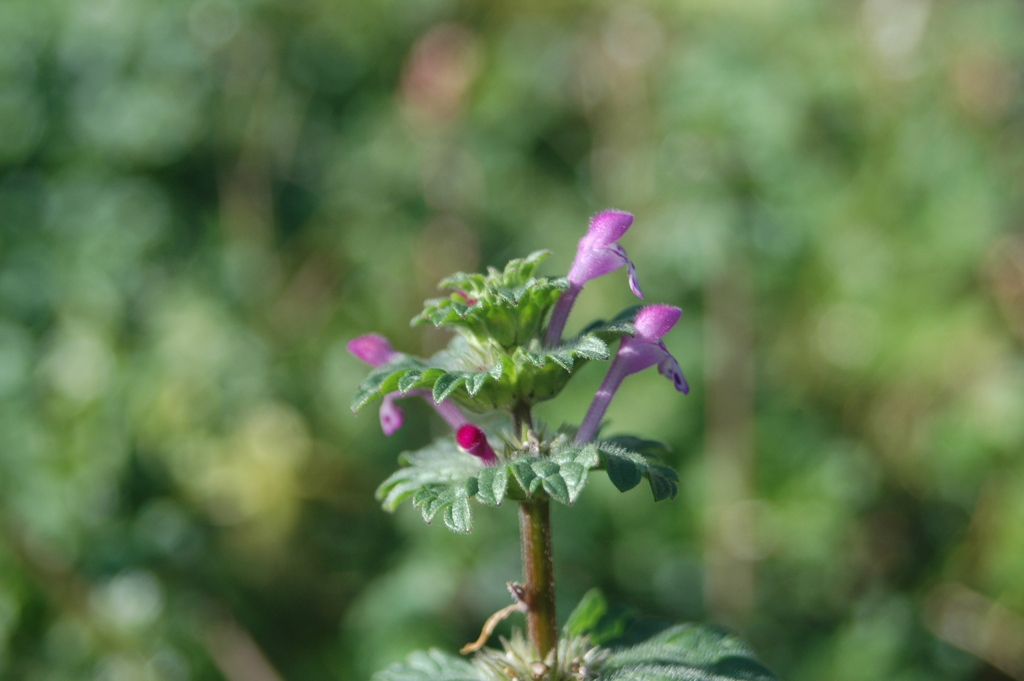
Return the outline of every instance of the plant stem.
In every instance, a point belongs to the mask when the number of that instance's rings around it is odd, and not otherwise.
[[[542,661],[557,645],[557,632],[549,500],[526,500],[519,504],[522,556],[523,560],[525,601],[527,606],[527,622],[528,636],[536,647]]]
[[[529,404],[523,402],[519,402],[512,408],[513,424],[513,435],[517,438],[524,438],[523,427],[525,426],[532,433],[533,427],[532,416]]]

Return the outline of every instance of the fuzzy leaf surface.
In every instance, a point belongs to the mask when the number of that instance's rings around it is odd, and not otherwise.
[[[404,466],[387,478],[377,489],[376,497],[386,511],[394,511],[401,502],[416,494],[418,490],[429,485],[447,485],[458,484],[465,485],[466,481],[480,472],[483,467],[479,461],[471,455],[463,451],[450,439],[441,439],[418,451],[403,453],[398,460]]]
[[[477,669],[468,661],[443,652],[437,649],[427,651],[418,651],[409,655],[405,662],[393,664],[372,676],[370,681],[486,681]]]
[[[426,301],[424,311],[414,319],[412,323],[432,322],[435,326],[451,328],[474,337],[480,341],[493,341],[506,350],[524,344],[539,334],[543,321],[551,307],[568,287],[568,281],[562,278],[533,277],[537,267],[550,253],[546,251],[537,251],[526,258],[511,260],[502,271],[491,268],[487,275],[458,273],[442,281],[439,287],[456,290],[451,296]]]
[[[733,635],[712,627],[686,624],[675,626],[637,645],[613,653],[602,668],[600,681],[778,681],[776,677],[758,661],[749,647]]]
[[[574,636],[580,636],[587,635],[592,643],[599,645],[619,637],[624,633],[628,616],[624,612],[617,615],[610,614],[608,604],[601,590],[594,587],[585,594],[570,615],[564,627],[565,635]]]
[[[637,486],[643,478],[647,476],[655,502],[674,498],[678,492],[678,475],[674,469],[661,463],[660,458],[653,456],[645,456],[616,444],[615,439],[597,441],[596,445],[600,458],[600,467],[605,469],[611,481],[619,490],[624,492]]]

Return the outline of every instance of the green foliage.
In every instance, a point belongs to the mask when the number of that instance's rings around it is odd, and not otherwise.
[[[399,460],[402,467],[382,483],[377,489],[376,496],[386,511],[394,511],[401,502],[415,494],[421,487],[449,483],[464,484],[466,480],[475,475],[481,468],[480,461],[463,451],[449,438],[441,438],[426,448],[413,452],[407,452],[400,455]]]
[[[448,347],[427,360],[400,354],[391,362],[373,370],[359,386],[351,404],[354,412],[394,390],[406,395],[410,390],[429,390],[435,402],[442,402],[452,397],[461,405],[477,412],[509,409],[516,401],[532,404],[549,399],[560,392],[571,377],[573,370],[589,360],[607,360],[611,356],[608,345],[596,332],[568,340],[553,348],[544,348],[538,339],[533,339],[525,346],[515,348],[510,356],[492,345],[457,336],[450,342]]]
[[[572,612],[566,622],[564,629],[565,636],[586,637],[597,646],[618,638],[624,633],[627,621],[626,615],[614,616],[609,613],[608,603],[600,589],[595,588],[586,592]]]
[[[608,343],[618,339],[625,335],[635,335],[635,329],[633,324],[636,314],[643,306],[636,305],[625,308],[612,318],[608,320],[595,320],[580,332],[579,337],[594,335]]]
[[[620,491],[632,489],[646,476],[649,480],[655,501],[674,498],[678,490],[678,477],[674,470],[660,463],[654,454],[643,455],[625,448],[621,443],[631,444],[644,451],[663,452],[665,447],[657,442],[625,436],[583,445],[574,444],[566,435],[558,435],[544,456],[517,450],[506,452],[497,464],[486,467],[476,458],[460,449],[449,437],[441,438],[422,450],[404,453],[398,458],[402,467],[385,480],[377,489],[376,496],[385,510],[392,511],[409,497],[429,524],[440,511],[447,527],[455,532],[468,533],[472,527],[471,497],[486,506],[499,506],[506,499],[550,498],[565,505],[574,505],[583,490],[591,470],[603,468]]]
[[[458,274],[441,281],[441,287],[458,289],[449,298],[427,301],[425,310],[412,323],[432,322],[437,326],[459,331],[446,348],[427,360],[400,354],[393,361],[370,372],[358,388],[350,406],[353,412],[393,391],[428,390],[437,404],[451,398],[475,413],[509,409],[516,403],[532,405],[559,395],[577,369],[590,360],[608,360],[611,355],[609,344],[634,331],[632,320],[640,306],[628,307],[609,321],[595,321],[575,338],[568,338],[555,347],[544,347],[540,336],[543,322],[566,285],[564,278],[550,280],[533,276],[538,265],[549,253],[540,250],[524,259],[511,260],[502,272],[491,268],[488,274]]]
[[[418,651],[410,654],[405,663],[396,663],[373,675],[372,681],[487,681],[477,668],[469,662],[436,649],[432,649],[426,652]]]
[[[599,467],[605,470],[616,488],[624,492],[636,487],[644,477],[648,478],[652,493],[655,501],[672,499],[678,494],[678,475],[674,469],[663,464],[658,455],[667,449],[660,443],[629,436],[600,440],[596,444],[596,449],[599,455]],[[627,448],[631,444],[642,451],[653,452],[645,455]]]
[[[776,677],[758,661],[748,646],[734,636],[711,627],[686,624],[675,626],[635,646],[613,652],[605,662],[600,677],[601,681],[775,681]]]
[[[979,638],[975,655],[935,641],[963,610],[933,590],[937,575],[959,582],[972,601],[1024,614],[1024,362],[1021,303],[1024,16],[1019,0],[634,3],[504,3],[499,11],[453,2],[3,0],[0,4],[0,493],[0,678],[221,680],[204,626],[212,612],[231,617],[286,680],[357,681],[418,647],[457,646],[492,609],[494,596],[466,599],[460,586],[515,572],[517,556],[489,548],[516,537],[508,508],[490,525],[500,536],[450,536],[394,522],[364,490],[391,474],[395,451],[424,447],[424,404],[405,405],[409,426],[387,441],[369,412],[353,420],[347,406],[367,370],[345,352],[345,341],[372,328],[415,355],[439,348],[434,328],[407,326],[440,277],[543,247],[553,250],[543,272],[565,273],[588,214],[610,205],[637,212],[624,241],[648,298],[683,306],[685,315],[669,341],[695,385],[684,410],[662,402],[666,382],[652,371],[629,379],[633,399],[614,402],[609,419],[669,441],[690,478],[671,511],[628,500],[586,493],[560,521],[559,570],[625,595],[641,609],[679,620],[720,616],[703,557],[735,538],[708,514],[734,500],[717,498],[707,432],[725,401],[706,401],[736,319],[757,374],[747,424],[756,434],[742,566],[756,575],[751,600],[736,612],[755,650],[787,680],[970,679],[999,676],[982,657],[1009,651]],[[633,305],[621,271],[587,285],[568,327],[581,328],[589,301]],[[591,396],[566,389],[552,419],[577,419]],[[577,380],[599,380],[602,367],[591,361]]]
[[[475,665],[437,650],[412,653],[404,664],[394,664],[373,676],[373,681],[507,681],[513,678],[506,670],[517,670],[516,678],[541,678],[553,681],[774,681],[778,678],[759,662],[749,647],[733,635],[712,627],[687,624],[674,626],[640,643],[627,648],[609,650],[593,646],[599,640],[608,640],[621,633],[621,625],[602,630],[598,628],[606,614],[607,604],[597,590],[588,593],[570,616],[560,648],[558,668],[548,671],[547,665],[540,665],[543,677],[534,676],[536,653],[518,631],[511,640],[503,640],[504,652],[485,649],[476,654]]]
[[[431,321],[435,326],[450,328],[472,336],[481,344],[495,343],[504,350],[509,351],[538,337],[544,320],[551,308],[568,286],[566,278],[551,279],[533,277],[536,267],[551,254],[547,251],[537,251],[522,259],[511,260],[501,272],[491,267],[487,275],[458,273],[441,281],[438,287],[457,290],[450,297],[426,301],[424,312],[413,319],[413,324]]]

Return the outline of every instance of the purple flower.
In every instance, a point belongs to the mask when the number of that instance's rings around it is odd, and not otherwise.
[[[548,346],[558,345],[568,316],[577,296],[587,281],[615,270],[625,265],[628,270],[629,285],[634,294],[643,299],[634,265],[618,241],[633,223],[633,215],[612,209],[599,213],[591,219],[587,233],[579,242],[577,253],[567,278],[571,287],[562,295],[556,304],[549,324],[546,340]]]
[[[467,424],[458,429],[456,439],[460,447],[472,455],[480,459],[485,465],[494,465],[497,461],[497,456],[493,449],[489,444],[485,434],[480,428],[472,424]]]
[[[386,436],[391,436],[400,429],[404,422],[404,411],[395,403],[396,393],[389,393],[384,396],[379,411],[379,416],[382,430]]]
[[[391,361],[398,354],[394,349],[387,338],[379,334],[371,333],[351,339],[346,346],[349,352],[365,363],[376,368]]]
[[[689,387],[676,360],[669,352],[661,339],[678,322],[682,311],[678,308],[666,305],[653,305],[640,309],[634,321],[636,335],[623,337],[616,356],[583,421],[576,437],[577,441],[586,442],[592,441],[614,394],[626,376],[636,373],[657,364],[659,373],[673,381],[675,388],[685,394],[689,392]]]
[[[456,430],[468,423],[466,419],[455,405],[449,402],[440,404],[433,402],[431,391],[423,389],[413,389],[404,394],[397,391],[384,395],[379,413],[382,430],[387,437],[392,435],[404,424],[404,411],[394,402],[397,398],[410,395],[420,396],[427,400],[444,419]],[[367,334],[353,339],[346,344],[349,352],[362,361],[374,367],[384,366],[399,355],[385,336],[377,334]]]

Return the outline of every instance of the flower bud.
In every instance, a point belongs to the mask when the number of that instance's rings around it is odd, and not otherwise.
[[[456,439],[460,447],[472,455],[480,459],[484,463],[488,465],[492,465],[497,462],[497,456],[493,449],[488,442],[485,434],[478,426],[471,424],[466,424],[457,431]]]

